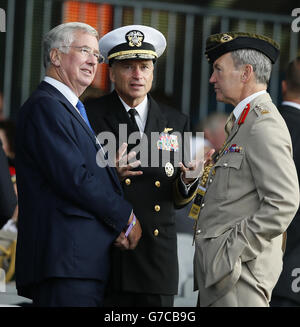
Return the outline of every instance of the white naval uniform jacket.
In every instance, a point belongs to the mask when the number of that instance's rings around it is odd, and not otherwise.
[[[235,124],[227,140],[227,148],[235,144],[240,152],[228,152],[219,157],[210,173],[207,184],[207,190],[202,200],[202,207],[196,227],[194,265],[194,288],[199,290],[199,306],[208,306],[227,293],[239,279],[243,269],[248,268],[253,276],[253,282],[264,290],[268,300],[282,270],[282,235],[292,220],[297,210],[299,203],[299,188],[297,174],[292,155],[292,148],[291,139],[286,125],[267,92],[257,97],[250,102],[250,110],[243,124]]]

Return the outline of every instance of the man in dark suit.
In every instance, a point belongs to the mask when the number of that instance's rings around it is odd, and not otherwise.
[[[176,157],[182,149],[182,142],[178,134],[183,135],[184,131],[188,131],[188,120],[186,116],[173,109],[158,103],[148,94],[152,86],[154,65],[155,60],[162,54],[166,46],[165,36],[154,28],[140,25],[130,25],[113,30],[100,39],[99,44],[100,49],[110,66],[110,78],[116,89],[112,93],[97,99],[90,99],[86,104],[88,116],[93,128],[101,139],[102,132],[112,132],[117,140],[117,145],[121,146],[121,154],[127,151],[123,143],[128,143],[127,153],[133,149],[141,163],[141,167],[134,169],[129,165],[118,166],[119,177],[122,182],[125,197],[132,205],[140,220],[143,232],[143,236],[135,250],[128,252],[121,251],[117,248],[113,248],[113,264],[105,302],[106,306],[173,306],[174,296],[177,292],[178,284],[178,269],[176,228],[174,202],[178,205],[185,205],[191,200],[197,185],[193,178],[188,178],[186,173],[189,169],[179,163]],[[151,161],[155,156],[155,151],[160,160],[151,165]],[[164,156],[169,158],[163,161]],[[137,141],[133,136],[134,131]],[[121,136],[126,136],[124,141]],[[183,175],[179,176],[182,169]]]
[[[20,109],[17,128],[16,159],[17,182],[19,198],[19,215],[16,266],[16,283],[19,295],[32,298],[35,306],[102,306],[103,294],[110,266],[110,249],[113,243],[124,249],[134,249],[141,235],[140,225],[133,213],[131,204],[125,200],[115,169],[108,166],[101,168],[97,165],[96,157],[98,150],[101,154],[103,150],[89,124],[84,107],[78,98],[92,81],[101,58],[98,45],[98,32],[86,23],[66,23],[53,28],[44,38],[44,60],[46,71],[46,76],[37,89]],[[130,223],[131,232],[124,233]]]
[[[6,223],[8,219],[12,217],[17,204],[16,194],[15,194],[10,176],[7,158],[2,147],[2,143],[0,139],[0,229]]]
[[[287,230],[286,248],[283,258],[283,270],[277,283],[273,291],[271,306],[300,306],[300,222],[300,210],[299,208],[293,220]],[[291,136],[293,147],[293,159],[294,159],[298,175],[300,176],[300,99],[300,57],[298,57],[290,62],[287,68],[285,80],[282,81],[282,89],[283,101],[280,108],[280,112],[286,123]]]

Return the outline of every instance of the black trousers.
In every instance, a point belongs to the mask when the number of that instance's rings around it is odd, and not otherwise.
[[[50,278],[43,281],[36,286],[33,292],[33,306],[42,307],[101,307],[103,304],[103,299],[105,287],[105,283],[101,281],[88,279],[64,278]]]
[[[272,296],[270,303],[270,307],[300,307],[300,303],[298,303],[290,299],[282,297],[276,296]]]
[[[172,295],[147,294],[143,293],[120,292],[115,292],[105,296],[104,301],[104,307],[173,307],[174,303],[174,296]]]

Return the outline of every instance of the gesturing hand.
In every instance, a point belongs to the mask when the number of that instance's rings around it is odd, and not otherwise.
[[[143,174],[143,172],[141,171],[132,171],[132,169],[137,167],[141,165],[141,161],[137,160],[130,162],[136,156],[136,152],[130,152],[129,154],[125,155],[124,155],[127,149],[128,145],[129,144],[123,143],[118,150],[116,156],[116,167],[117,171],[120,181],[123,181],[126,177],[131,176],[135,176]]]
[[[212,160],[212,156],[216,150],[212,149],[211,149],[204,155],[204,159],[197,160],[193,160],[192,162],[188,164],[188,167],[184,166],[184,165],[181,161],[180,166],[180,167],[182,174],[182,179],[185,184],[189,184],[193,182],[194,180],[200,176],[202,172],[204,167]]]

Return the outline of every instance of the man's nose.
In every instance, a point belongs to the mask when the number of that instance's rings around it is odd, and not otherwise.
[[[133,77],[138,78],[142,77],[141,76],[142,71],[141,70],[139,67],[134,67],[132,72],[133,76]]]
[[[214,72],[213,72],[209,80],[210,83],[215,83],[216,81]]]
[[[93,55],[95,54],[90,53],[87,57],[87,63],[91,65],[96,65],[98,63],[98,59]]]

